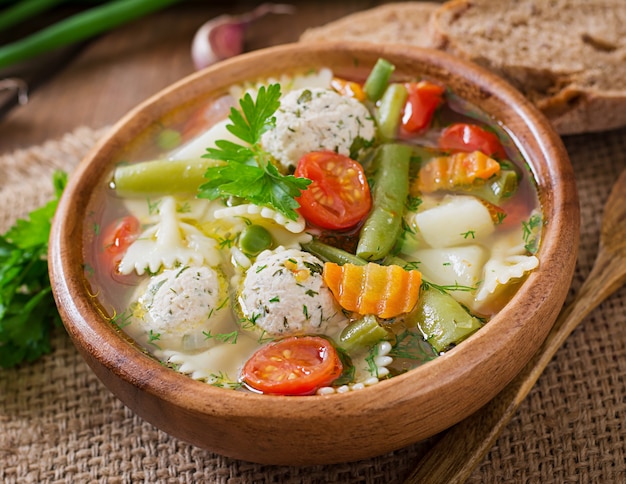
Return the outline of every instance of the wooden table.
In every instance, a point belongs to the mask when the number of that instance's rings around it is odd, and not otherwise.
[[[175,81],[193,72],[194,68],[190,56],[190,48],[193,35],[202,23],[220,14],[247,12],[262,1],[208,1],[186,1],[117,28],[91,41],[50,79],[32,91],[28,104],[16,107],[0,120],[0,154],[42,143],[47,140],[57,138],[81,125],[96,128],[111,124],[140,102]],[[247,32],[245,47],[247,51],[295,41],[307,27],[319,25],[355,11],[372,7],[385,2],[378,1],[354,0],[345,1],[329,0],[313,1],[295,1],[296,13],[292,15],[269,15],[256,21]]]

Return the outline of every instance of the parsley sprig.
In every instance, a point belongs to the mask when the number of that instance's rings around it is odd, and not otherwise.
[[[62,172],[56,172],[53,177],[56,197],[45,205],[31,212],[28,219],[19,219],[4,235],[0,235],[0,367],[7,368],[15,366],[24,361],[30,362],[51,351],[50,334],[53,327],[60,324],[60,318],[53,299],[48,274],[47,253],[51,222],[57,207],[59,198],[67,182],[67,175]]]
[[[281,174],[273,163],[271,155],[265,151],[260,144],[262,134],[275,126],[276,119],[274,114],[280,105],[280,84],[272,84],[267,87],[261,85],[255,101],[248,92],[239,102],[241,111],[231,107],[227,129],[245,143],[245,146],[226,140],[217,140],[215,148],[209,148],[203,157],[226,162],[225,165],[208,168],[205,174],[208,181],[200,186],[198,197],[213,200],[217,198],[240,197],[252,203],[273,208],[291,220],[296,220],[298,216],[296,210],[300,204],[295,200],[311,182],[309,179]]]

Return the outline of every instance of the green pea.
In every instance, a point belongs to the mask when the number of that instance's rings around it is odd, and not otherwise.
[[[264,250],[271,248],[273,241],[270,232],[264,227],[260,225],[252,224],[246,227],[242,232],[239,239],[240,249],[247,254],[252,256],[256,256]]]
[[[168,151],[173,149],[180,145],[182,141],[182,137],[180,132],[176,130],[167,128],[163,130],[157,137],[157,144],[159,148]]]

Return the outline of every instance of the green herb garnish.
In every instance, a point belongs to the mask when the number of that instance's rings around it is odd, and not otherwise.
[[[50,332],[55,325],[60,326],[60,320],[51,291],[48,274],[47,253],[51,222],[57,207],[59,198],[67,182],[67,174],[57,171],[53,177],[56,198],[43,206],[31,212],[28,219],[19,219],[0,239],[0,367],[7,368],[15,366],[25,361],[31,362],[50,351]]]
[[[446,293],[450,291],[458,291],[469,292],[476,291],[479,285],[473,286],[468,286],[462,285],[457,283],[449,285],[439,285],[432,282],[422,280],[422,289],[433,288],[443,293]]]
[[[39,30],[14,42],[5,44],[0,47],[0,69],[34,57],[49,51],[94,37],[104,32],[180,1],[181,0],[126,0],[105,2],[101,5],[94,6]],[[23,1],[0,11],[0,31],[5,31],[12,28],[21,21],[40,15],[61,1],[48,0],[46,1]]]
[[[243,198],[252,203],[273,208],[289,219],[296,220],[299,214],[294,210],[300,206],[295,199],[312,181],[290,175],[282,175],[273,163],[271,155],[263,150],[260,144],[261,135],[276,124],[274,114],[280,105],[280,97],[281,93],[279,84],[271,84],[266,89],[263,85],[258,92],[255,102],[248,92],[240,101],[241,112],[231,107],[229,118],[232,124],[226,125],[229,131],[248,145],[244,146],[225,140],[216,141],[217,148],[209,148],[203,157],[226,162],[225,165],[208,168],[205,174],[208,182],[200,186],[198,197],[213,200],[217,198],[226,198],[233,196]]]
[[[522,221],[523,235],[523,239],[525,243],[525,248],[530,254],[534,254],[537,252],[539,243],[539,229],[542,223],[542,218],[540,214],[535,213],[529,218],[528,222]]]
[[[218,340],[224,343],[228,343],[235,344],[237,343],[238,335],[239,334],[236,330],[229,333],[218,333],[213,335],[210,330],[207,332],[202,330],[202,332],[206,339],[213,339]]]

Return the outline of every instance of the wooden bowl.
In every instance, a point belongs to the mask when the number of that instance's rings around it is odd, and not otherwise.
[[[566,297],[575,265],[579,230],[579,208],[573,173],[565,148],[546,120],[521,95],[501,79],[476,66],[438,51],[404,47],[338,43],[313,45],[284,45],[237,57],[185,78],[143,103],[117,123],[84,160],[71,177],[54,222],[50,243],[50,274],[58,307],[70,337],[88,364],[109,389],[142,418],[174,436],[225,456],[262,463],[288,465],[326,464],[363,459],[392,451],[433,435],[462,420],[494,397],[521,369],[547,335]],[[327,66],[342,75],[355,74],[363,79],[380,56],[392,61],[398,74],[421,74],[438,80],[506,126],[534,172],[545,220],[537,270],[531,274],[507,306],[483,328],[454,349],[416,369],[360,391],[304,397],[271,396],[220,389],[170,370],[137,349],[102,317],[87,290],[82,259],[85,211],[95,186],[100,184],[123,148],[161,118],[178,107],[232,84],[296,69]]]

